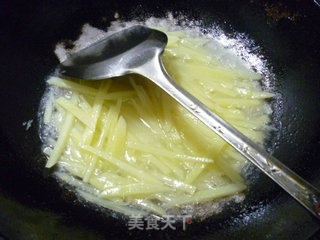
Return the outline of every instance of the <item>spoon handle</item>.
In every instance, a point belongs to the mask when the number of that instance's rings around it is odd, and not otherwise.
[[[315,216],[320,220],[320,192],[315,187],[299,176],[262,148],[241,133],[221,118],[193,96],[176,83],[169,75],[166,71],[162,63],[161,56],[156,56],[153,60],[136,69],[135,72],[148,78],[151,80],[166,92],[201,121],[239,152],[259,168],[267,175],[278,184],[306,208]]]

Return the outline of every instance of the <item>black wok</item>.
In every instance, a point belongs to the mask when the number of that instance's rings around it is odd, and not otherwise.
[[[60,186],[48,171],[44,171],[45,160],[40,150],[41,143],[38,136],[37,114],[39,103],[45,87],[44,78],[52,72],[58,62],[53,52],[56,43],[64,39],[76,39],[83,24],[88,22],[99,28],[106,28],[113,19],[116,10],[124,20],[141,19],[147,16],[163,17],[169,10],[174,14],[181,13],[191,19],[202,20],[202,24],[206,29],[216,23],[231,36],[235,31],[247,34],[260,47],[259,51],[268,61],[269,67],[275,74],[274,86],[278,95],[277,100],[272,103],[275,110],[273,118],[278,129],[270,138],[266,144],[267,148],[296,172],[320,188],[320,54],[320,8],[312,1],[204,1],[200,0],[168,1],[90,1],[86,0],[74,1],[2,1],[0,3],[0,98],[1,102],[0,111],[0,232],[5,239],[148,239],[291,239],[307,239],[320,227],[319,222],[275,184],[256,169],[249,177],[251,184],[244,204],[227,206],[223,212],[201,222],[196,220],[186,230],[146,232],[147,231],[129,231],[126,225],[126,219],[113,217],[109,211],[99,209],[93,205],[79,201],[74,194],[65,187]],[[29,131],[22,123],[31,119],[34,120]]]

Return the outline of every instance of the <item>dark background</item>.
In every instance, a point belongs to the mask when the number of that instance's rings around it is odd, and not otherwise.
[[[244,204],[226,207],[223,213],[202,222],[194,222],[186,232],[179,231],[143,232],[128,231],[123,218],[116,219],[110,216],[110,212],[78,201],[72,192],[58,184],[44,168],[45,160],[40,151],[41,144],[37,134],[38,124],[36,116],[45,85],[44,79],[54,68],[58,62],[53,53],[54,47],[57,42],[68,39],[75,40],[79,34],[83,24],[88,22],[97,27],[106,28],[117,10],[123,20],[153,16],[163,17],[167,11],[172,11],[174,15],[181,13],[191,19],[201,19],[204,27],[209,28],[216,22],[230,37],[235,31],[245,33],[261,47],[258,51],[265,56],[275,75],[276,80],[275,85],[278,95],[278,101],[274,102],[274,107],[280,111],[272,117],[279,123],[277,133],[270,137],[267,147],[282,161],[316,186],[320,188],[320,130],[319,126],[320,118],[320,66],[319,62],[320,52],[320,8],[312,1],[237,1],[227,0],[205,1],[201,0],[169,1],[67,1],[11,1],[1,0],[0,5],[0,149],[0,231],[6,239],[144,239],[149,238],[166,239],[308,239],[319,227],[319,223],[310,214],[272,182],[257,171],[253,172],[254,178]],[[34,119],[30,129],[26,132],[22,122]]]

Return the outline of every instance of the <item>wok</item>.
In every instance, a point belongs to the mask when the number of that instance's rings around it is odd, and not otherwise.
[[[88,22],[94,26],[104,29],[113,21],[116,10],[123,20],[140,19],[150,16],[163,17],[169,10],[175,15],[182,14],[190,19],[200,20],[203,27],[208,29],[217,23],[230,37],[236,32],[244,33],[260,47],[257,51],[265,57],[274,74],[273,84],[278,97],[273,102],[274,113],[272,117],[277,129],[269,138],[266,144],[267,149],[296,172],[319,188],[320,184],[320,100],[320,38],[320,8],[312,1],[205,1],[201,0],[167,1],[71,1],[2,1],[0,3],[0,68],[1,78],[0,98],[1,102],[0,111],[0,232],[5,239],[188,239],[308,239],[320,226],[319,222],[287,194],[258,170],[254,168],[248,177],[250,184],[245,201],[240,204],[230,204],[219,214],[200,221],[195,221],[187,227],[187,231],[180,230],[146,231],[129,231],[126,225],[127,219],[115,216],[109,211],[79,200],[67,186],[61,186],[48,170],[44,170],[45,159],[41,152],[41,144],[38,134],[38,125],[37,114],[40,100],[44,90],[46,76],[52,72],[58,63],[53,51],[56,43],[64,39],[76,40],[84,23]],[[31,127],[27,130],[23,122],[33,120]]]

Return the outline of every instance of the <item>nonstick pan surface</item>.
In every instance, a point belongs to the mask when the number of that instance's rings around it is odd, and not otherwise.
[[[0,1],[0,144],[0,234],[9,239],[173,239],[308,239],[319,227],[319,222],[275,184],[256,169],[253,170],[251,184],[244,203],[226,207],[222,213],[199,222],[195,221],[189,225],[187,231],[128,231],[125,219],[112,217],[107,210],[102,210],[93,205],[79,201],[72,191],[58,184],[49,171],[44,170],[45,160],[40,150],[41,144],[38,135],[38,125],[37,114],[40,100],[45,88],[44,78],[54,70],[58,62],[53,52],[56,42],[69,39],[75,40],[80,33],[81,27],[85,23],[104,29],[114,20],[114,13],[118,12],[123,20],[142,19],[148,16],[163,17],[169,11],[176,15],[182,14],[189,19],[201,20],[203,28],[209,29],[215,23],[231,36],[236,32],[244,33],[260,47],[259,51],[268,61],[268,66],[274,74],[274,85],[278,98],[273,104],[276,113],[273,117],[278,130],[272,135],[266,144],[267,148],[296,172],[320,188],[320,60],[320,8],[311,1],[190,1],[83,1],[4,1]],[[22,123],[30,120],[34,120],[29,131]]]

